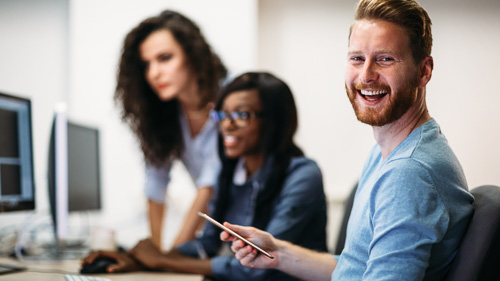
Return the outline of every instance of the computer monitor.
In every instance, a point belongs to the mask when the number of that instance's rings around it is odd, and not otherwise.
[[[7,212],[33,210],[35,209],[35,194],[32,135],[31,116],[31,103],[29,99],[22,98],[0,93],[0,213]],[[0,264],[0,274],[17,271],[25,268]]]
[[[57,243],[65,242],[68,238],[69,230],[69,212],[101,210],[100,160],[99,143],[99,133],[98,129],[78,124],[68,121],[65,108],[62,104],[56,107],[50,139],[48,169],[48,186],[51,211]]]
[[[31,210],[35,210],[35,196],[34,173],[32,142],[31,111],[31,103],[29,99],[8,95],[0,92],[0,213],[5,212]]]

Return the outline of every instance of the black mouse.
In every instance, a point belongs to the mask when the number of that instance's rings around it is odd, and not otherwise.
[[[117,262],[116,260],[109,258],[104,257],[100,257],[95,259],[92,263],[83,265],[81,269],[80,268],[80,273],[92,274],[97,273],[108,273],[106,269],[110,265],[116,264]]]

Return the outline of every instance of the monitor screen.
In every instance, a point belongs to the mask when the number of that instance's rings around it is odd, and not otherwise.
[[[98,210],[101,208],[100,201],[100,178],[99,147],[99,131],[96,129],[68,122],[67,132],[68,136],[68,209],[70,212],[75,211],[83,211]]]
[[[48,187],[51,212],[54,224],[54,230],[57,241],[62,241],[68,238],[70,230],[68,221],[70,212],[100,210],[101,206],[101,199],[99,143],[99,131],[94,128],[69,122],[66,113],[66,105],[60,104],[56,107],[49,145],[48,170]]]
[[[31,120],[31,100],[0,93],[0,212],[31,210],[35,209],[35,194],[33,164],[32,135]]]

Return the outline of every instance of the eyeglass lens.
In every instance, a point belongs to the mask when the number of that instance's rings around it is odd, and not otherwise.
[[[250,112],[241,111],[237,111],[229,113],[218,111],[220,112],[216,112],[212,115],[216,118],[213,119],[218,123],[222,123],[225,120],[230,120],[235,125],[239,127],[244,127],[248,125],[251,114]]]

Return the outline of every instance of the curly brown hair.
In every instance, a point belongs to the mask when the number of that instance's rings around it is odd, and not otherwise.
[[[146,19],[128,33],[125,38],[122,49],[117,77],[117,84],[114,97],[116,103],[121,106],[121,117],[124,122],[128,123],[131,128],[138,138],[145,158],[152,164],[158,166],[168,159],[179,158],[184,147],[178,115],[180,110],[176,99],[168,101],[161,101],[145,79],[145,67],[141,59],[139,49],[142,42],[153,32],[164,29],[170,31],[185,53],[189,63],[196,76],[201,99],[200,108],[205,107],[208,103],[216,100],[221,80],[228,74],[226,68],[220,59],[213,51],[205,39],[197,25],[189,19],[177,12],[165,9],[160,15]]]

